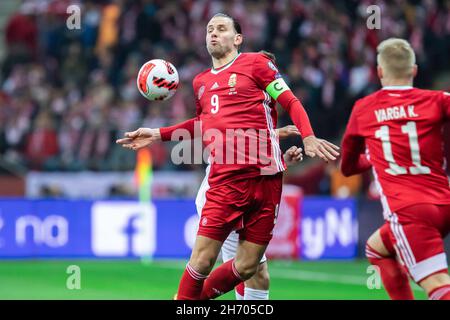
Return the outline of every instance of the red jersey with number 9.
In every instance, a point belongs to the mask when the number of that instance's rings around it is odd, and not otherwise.
[[[210,158],[211,168],[208,180],[209,185],[217,185],[240,179],[246,179],[262,175],[271,175],[286,170],[275,129],[277,124],[277,113],[275,107],[275,101],[265,90],[268,85],[281,76],[272,61],[264,55],[259,53],[240,53],[233,61],[218,69],[209,69],[197,75],[193,81],[193,86],[197,108],[197,115],[202,123],[202,135],[204,146],[210,146],[214,142],[214,147],[210,148],[212,158]]]
[[[435,204],[450,204],[450,194],[449,181],[444,169],[443,136],[443,123],[450,118],[450,93],[439,91],[423,90],[411,87],[406,87],[393,86],[384,88],[356,102],[351,115],[344,138],[344,144],[349,148],[359,148],[363,154],[365,148],[368,159],[372,165],[375,178],[378,184],[385,215],[414,204],[424,203]]]

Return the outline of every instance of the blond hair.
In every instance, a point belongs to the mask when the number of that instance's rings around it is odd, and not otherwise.
[[[413,70],[416,60],[414,51],[409,42],[403,39],[395,38],[390,38],[383,41],[377,47],[378,56],[377,54],[377,63],[382,68],[384,73],[387,78],[402,79],[406,79],[413,76]]]

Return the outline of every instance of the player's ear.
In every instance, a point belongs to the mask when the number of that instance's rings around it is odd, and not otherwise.
[[[238,47],[240,47],[241,46],[243,42],[243,38],[242,34],[236,34],[235,36],[234,45]]]
[[[417,64],[414,64],[412,72],[412,76],[413,78],[416,77],[416,76],[418,72],[418,68]]]
[[[383,71],[381,67],[381,66],[378,65],[377,68],[377,74],[379,79],[382,79],[383,77]]]

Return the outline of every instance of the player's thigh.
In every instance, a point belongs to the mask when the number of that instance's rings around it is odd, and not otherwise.
[[[441,270],[441,271],[431,275],[425,278],[419,282],[419,285],[428,293],[439,287],[450,284],[450,277],[447,271],[445,270]]]
[[[226,262],[236,257],[237,250],[239,242],[239,235],[235,232],[237,231],[232,231],[224,242],[222,246],[221,253],[223,262]]]
[[[221,253],[222,261],[226,262],[232,259],[235,259],[237,254],[237,250],[239,243],[239,235],[236,231],[232,231],[224,242],[221,249]],[[264,253],[260,261],[260,266],[267,261],[267,257]]]
[[[371,235],[367,241],[368,245],[375,250],[384,257],[388,257],[395,253],[393,249],[391,241],[389,237],[389,223],[387,222],[384,224]]]
[[[271,240],[277,217],[281,198],[282,184],[282,174],[278,174],[273,176],[262,177],[253,187],[256,205],[244,215],[243,229],[239,230],[240,240],[244,240],[261,245],[267,245]]]
[[[231,232],[240,222],[244,213],[244,209],[236,205],[236,198],[238,198],[240,194],[234,186],[230,185],[221,185],[223,186],[211,187],[206,193],[206,200],[201,210],[201,213],[197,235],[201,235],[222,242],[224,242]]]
[[[197,271],[205,274],[209,273],[214,265],[222,245],[222,242],[204,236],[198,235],[196,238],[193,250],[190,259],[189,264]]]
[[[442,235],[442,230],[444,226],[444,220],[437,206],[433,205],[424,205],[420,204],[397,211],[390,216],[390,235],[399,259],[405,266],[411,276],[417,283],[429,276],[435,273],[443,270],[447,270],[447,264]]]
[[[267,245],[254,243],[249,241],[244,240],[240,240],[236,255],[235,266],[238,271],[243,273],[242,275],[247,279],[246,275],[253,275],[257,270],[259,264],[262,258],[267,247]]]
[[[448,269],[444,269],[437,272],[423,279],[419,283],[426,292],[429,293],[435,289],[444,285],[450,285],[450,277],[448,273]],[[450,230],[450,205],[440,205],[436,207],[438,207],[440,212],[439,216],[443,218],[444,222],[443,224],[445,227],[441,230],[441,234],[444,239],[447,236]]]

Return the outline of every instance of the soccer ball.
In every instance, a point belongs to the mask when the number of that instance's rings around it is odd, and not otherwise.
[[[153,101],[158,100],[167,100],[175,94],[179,83],[179,78],[177,70],[170,62],[160,59],[154,59],[145,63],[140,69],[137,78],[137,86],[140,93],[146,98]]]

